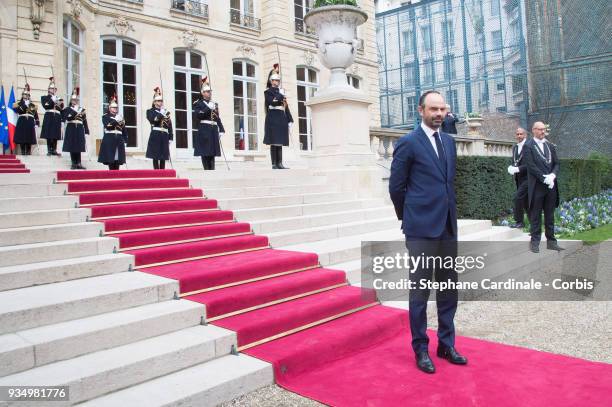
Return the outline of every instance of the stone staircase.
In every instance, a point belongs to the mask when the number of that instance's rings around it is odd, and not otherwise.
[[[216,326],[200,324],[207,317],[204,305],[187,300],[176,300],[179,289],[177,281],[134,270],[134,256],[122,252],[114,233],[105,232],[103,223],[91,220],[91,207],[79,205],[77,197],[67,193],[66,184],[54,183],[55,169],[65,169],[62,159],[32,156],[27,163],[33,174],[0,175],[0,361],[0,385],[70,385],[71,404],[99,406],[215,405],[273,382],[272,367],[268,364],[243,354],[230,354],[237,344],[236,333]],[[393,209],[384,196],[370,197],[335,184],[324,172],[300,168],[276,172],[256,165],[204,173],[197,164],[174,162],[179,177],[189,179],[191,188],[202,188],[207,197],[217,199],[219,209],[232,210],[237,222],[250,222],[253,233],[267,235],[273,248],[318,254],[322,266],[346,271],[350,283],[359,285],[361,241],[404,240]],[[525,235],[517,230],[493,226],[487,220],[460,220],[461,240],[525,240]],[[149,168],[149,161],[130,159],[129,169]],[[91,169],[104,168],[92,162]]]

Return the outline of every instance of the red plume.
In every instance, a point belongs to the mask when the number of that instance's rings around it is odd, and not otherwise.
[[[49,76],[49,81],[52,82],[54,81],[54,77],[52,75],[50,78]]]
[[[78,97],[80,94],[80,87],[76,87],[75,89],[75,93]]]
[[[203,77],[202,82],[203,84],[208,82],[208,76],[204,76],[206,77]]]
[[[26,83],[24,87],[24,90],[29,92],[30,90],[30,85]]]
[[[281,66],[277,63],[276,62],[273,66],[273,69],[278,72],[278,71],[280,67]]]
[[[154,90],[155,93],[161,92],[160,87],[155,87]]]

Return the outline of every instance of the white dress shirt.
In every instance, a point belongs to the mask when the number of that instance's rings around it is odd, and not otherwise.
[[[439,136],[440,132],[439,130],[435,130],[431,128],[424,124],[424,122],[421,122],[421,127],[427,136],[430,141],[437,156],[439,157],[436,144],[435,139],[432,135],[437,132]]]
[[[525,139],[519,143],[517,143],[517,154],[519,154],[520,156],[523,147],[525,143]]]

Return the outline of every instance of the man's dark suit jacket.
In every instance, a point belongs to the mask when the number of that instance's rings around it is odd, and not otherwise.
[[[526,139],[520,154],[518,152],[518,144],[514,144],[512,152],[512,165],[518,167],[519,172],[513,175],[514,181],[517,186],[524,181],[527,177],[527,166],[525,160],[525,148],[529,140]]]
[[[556,192],[556,202],[555,206],[559,207],[559,188],[558,179],[560,164],[554,144],[546,141],[551,153],[551,161],[548,165],[545,160],[539,152],[539,148],[533,138],[525,142],[524,148],[524,159],[527,167],[528,177],[528,195],[529,207],[531,207],[536,194],[536,188],[549,188],[544,182],[544,175],[551,173],[556,174],[555,183],[557,185]]]
[[[455,237],[457,233],[457,224],[456,201],[454,186],[454,182],[456,166],[456,147],[454,138],[444,133],[440,133],[440,139],[446,155],[446,173],[443,168],[430,141],[420,125],[416,130],[400,138],[395,145],[389,183],[389,191],[398,219],[402,220],[402,230],[406,236],[428,238],[436,238],[442,235],[449,215]]]

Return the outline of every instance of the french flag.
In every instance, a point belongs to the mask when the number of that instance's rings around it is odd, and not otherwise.
[[[6,112],[7,110],[8,121],[9,143],[11,151],[15,151],[14,135],[16,126],[17,118],[17,114],[12,107],[15,102],[15,98],[14,89],[11,85],[11,90],[9,98],[9,103],[8,101]]]

